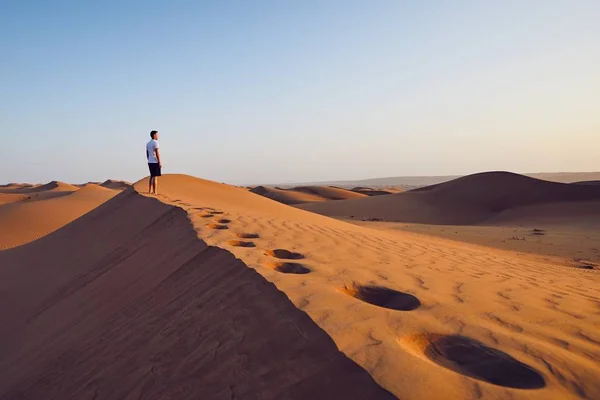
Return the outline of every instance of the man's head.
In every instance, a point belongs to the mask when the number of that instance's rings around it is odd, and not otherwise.
[[[150,132],[150,135],[152,139],[158,140],[159,136],[158,131],[153,130],[153,131]]]

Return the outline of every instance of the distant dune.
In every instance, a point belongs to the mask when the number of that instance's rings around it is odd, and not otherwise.
[[[296,187],[288,189],[274,188],[263,186],[258,186],[249,190],[253,193],[266,197],[284,204],[291,205],[314,202],[320,202],[334,200],[341,200],[366,197],[366,194],[356,192],[340,188],[323,186],[306,186]]]
[[[29,197],[27,194],[11,193],[0,193],[0,205],[16,202],[25,200]]]
[[[118,190],[123,190],[131,187],[132,184],[129,182],[117,180],[110,180],[110,179],[105,181],[100,185],[106,188]]]
[[[57,181],[53,181],[48,183],[40,185],[22,184],[11,184],[0,187],[0,193],[6,193],[31,194],[43,192],[70,192],[77,191],[79,188],[76,186],[70,184]]]
[[[346,188],[350,188],[358,186],[362,186],[380,189],[385,189],[390,187],[394,187],[406,190],[447,182],[465,176],[463,175],[443,175],[441,176],[402,176],[366,179],[362,180],[346,180],[319,182],[301,183],[290,185],[272,185],[270,186],[288,187],[296,185],[331,185]],[[556,182],[567,183],[571,183],[579,181],[587,181],[600,180],[600,172],[558,172],[556,173],[526,173],[521,175],[539,179]]]
[[[18,190],[22,193],[36,193],[48,191],[63,192],[68,192],[77,191],[79,188],[73,185],[67,183],[56,181],[52,181],[52,182],[42,185],[30,187],[25,187]]]
[[[5,204],[0,207],[0,224],[3,228],[0,232],[0,250],[18,246],[40,238],[58,229],[93,209],[114,196],[119,192],[103,188],[97,185],[89,184],[80,189],[70,190],[71,185],[59,184],[49,184],[36,188],[47,187],[47,192],[40,190],[26,194],[18,194],[14,196],[25,196],[16,201],[9,204]],[[60,196],[56,196],[57,191],[62,192]],[[0,194],[0,199],[4,196],[8,194]],[[48,196],[49,192],[55,196]]]
[[[393,195],[328,203],[308,204],[298,207],[324,215],[366,218],[373,218],[391,221],[436,224],[452,224],[461,225],[481,223],[503,212],[521,207],[550,203],[600,201],[600,187],[564,184],[539,180],[516,174],[504,172],[489,172],[462,177],[452,181]]]

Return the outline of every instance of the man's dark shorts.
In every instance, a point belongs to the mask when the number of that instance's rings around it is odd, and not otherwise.
[[[159,164],[157,163],[148,163],[149,168],[150,172],[150,176],[153,177],[161,176],[161,168]]]

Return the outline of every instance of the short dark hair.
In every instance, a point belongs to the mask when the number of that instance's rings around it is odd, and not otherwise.
[[[154,136],[159,132],[155,130],[154,130],[150,132],[150,137],[153,138],[154,138]]]

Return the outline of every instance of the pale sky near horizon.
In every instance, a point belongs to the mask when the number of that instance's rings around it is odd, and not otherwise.
[[[144,150],[151,129],[160,130],[165,173],[184,173],[233,184],[338,180],[389,176],[466,174],[488,170],[508,170],[517,172],[600,171],[600,0],[457,1],[341,0],[231,1],[60,1],[2,0],[0,8],[0,183],[63,181],[76,183],[111,178],[135,181],[148,174]]]

